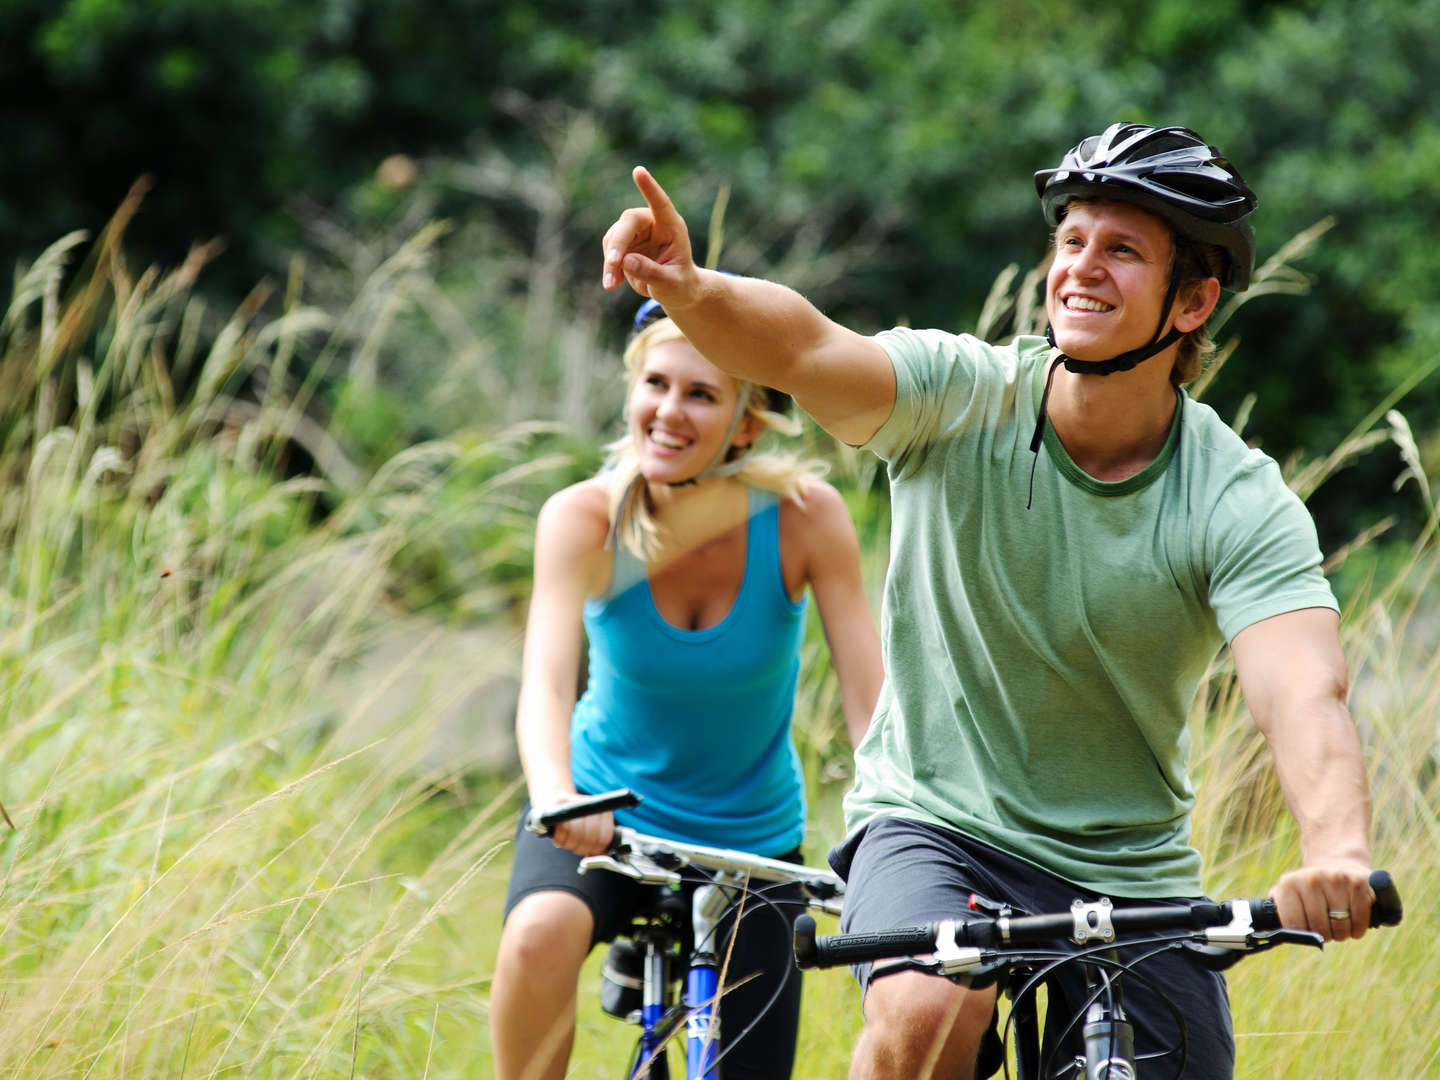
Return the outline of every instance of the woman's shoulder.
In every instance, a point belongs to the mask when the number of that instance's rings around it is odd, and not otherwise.
[[[610,490],[608,477],[602,473],[587,478],[552,493],[546,500],[545,505],[567,513],[598,513],[602,516],[607,515]]]
[[[836,488],[826,481],[817,477],[807,477],[801,485],[797,497],[785,497],[780,500],[780,527],[783,534],[802,528],[809,537],[823,539],[834,534],[835,530],[853,531],[850,515],[843,497]]]
[[[609,486],[604,476],[596,476],[571,485],[556,492],[547,498],[541,509],[537,523],[537,532],[555,534],[574,550],[594,549],[600,550],[609,532]]]

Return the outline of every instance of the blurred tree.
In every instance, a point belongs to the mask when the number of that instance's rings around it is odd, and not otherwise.
[[[0,235],[9,260],[32,255],[64,231],[103,225],[139,174],[153,174],[157,186],[129,237],[138,255],[175,262],[193,242],[221,234],[232,252],[214,268],[210,281],[245,290],[263,270],[282,265],[299,234],[285,206],[298,192],[328,202],[372,172],[389,152],[455,148],[489,121],[484,73],[494,71],[487,21],[473,17],[487,6],[480,0],[435,0],[417,5],[391,0],[340,0],[314,4],[272,0],[11,0],[0,8],[0,118],[7,144],[0,161]]]
[[[1262,259],[1315,221],[1334,215],[1336,226],[1304,264],[1315,287],[1309,299],[1270,298],[1244,308],[1227,329],[1245,343],[1207,397],[1226,413],[1257,391],[1252,423],[1275,455],[1331,447],[1385,390],[1440,347],[1434,219],[1440,178],[1440,72],[1432,57],[1440,0],[1213,0],[1120,0],[1101,6],[1070,0],[818,0],[684,4],[659,0],[358,0],[12,0],[0,8],[0,250],[15,261],[76,226],[99,226],[139,172],[159,181],[130,234],[141,255],[175,262],[189,243],[221,234],[231,248],[206,277],[240,290],[323,237],[325,259],[347,245],[339,234],[391,235],[417,208],[458,222],[441,278],[457,292],[488,292],[475,309],[489,348],[518,362],[576,363],[576,339],[542,334],[565,309],[584,306],[584,326],[604,326],[619,299],[595,298],[593,246],[615,211],[633,201],[626,165],[649,163],[696,223],[728,189],[723,265],[788,281],[858,329],[902,321],[964,329],[974,325],[992,281],[1010,263],[1027,270],[1044,256],[1045,232],[1028,178],[1080,138],[1119,118],[1194,126],[1233,157],[1262,197],[1257,222]],[[1434,392],[1406,403],[1418,432],[1440,427]],[[512,402],[529,407],[551,385],[535,379]],[[1349,524],[1355,505],[1345,496],[1323,512]],[[1368,495],[1389,480],[1378,472],[1347,488]]]

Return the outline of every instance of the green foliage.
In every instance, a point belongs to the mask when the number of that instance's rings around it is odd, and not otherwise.
[[[625,304],[594,289],[594,243],[619,208],[634,201],[627,166],[647,161],[695,221],[723,188],[732,191],[724,266],[785,280],[861,331],[892,324],[973,326],[990,283],[1006,265],[1032,266],[1044,253],[1044,233],[1026,177],[1114,118],[1192,125],[1226,150],[1261,194],[1260,255],[1319,220],[1334,218],[1332,237],[1302,267],[1315,283],[1311,300],[1240,313],[1228,330],[1248,345],[1212,398],[1230,412],[1255,390],[1255,419],[1276,456],[1337,443],[1356,420],[1348,403],[1377,400],[1440,345],[1425,208],[1436,204],[1440,79],[1428,55],[1440,0],[1191,3],[1131,0],[1098,8],[1065,0],[995,0],[965,5],[877,1],[693,6],[656,3],[353,0],[316,6],[260,0],[41,3],[19,0],[0,11],[1,88],[10,107],[0,171],[0,217],[9,249],[32,259],[55,234],[100,224],[137,174],[152,173],[159,184],[131,238],[138,252],[170,262],[194,240],[219,233],[229,248],[204,287],[238,296],[263,271],[278,272],[302,238],[314,260],[365,278],[364,251],[336,251],[336,222],[347,235],[415,234],[417,212],[457,223],[435,269],[440,295],[410,298],[425,314],[391,342],[382,390],[412,401],[434,388],[414,370],[436,349],[486,355],[486,370],[512,370],[499,387],[439,394],[391,439],[366,444],[374,452],[456,430],[504,397],[506,422],[549,418],[592,429],[593,365],[575,363],[590,342],[617,343]],[[1385,512],[1372,495],[1388,482],[1376,463],[1314,506],[1333,543]],[[573,318],[578,338],[561,356],[538,329]],[[1415,403],[1417,431],[1438,426],[1433,394]],[[448,303],[466,327],[433,316]]]
[[[382,0],[355,3],[297,4],[266,0],[153,0],[144,2],[17,0],[0,8],[0,36],[8,61],[0,71],[0,89],[7,103],[7,153],[0,158],[0,221],[9,251],[32,254],[59,229],[100,227],[131,183],[143,173],[155,176],[160,192],[131,241],[144,258],[172,261],[192,242],[221,232],[233,255],[212,277],[237,292],[265,267],[278,265],[298,234],[284,206],[297,194],[329,201],[366,174],[392,149],[424,150],[435,143],[452,146],[488,120],[484,64],[474,59],[488,54],[485,24],[471,0],[443,0],[418,6]]]
[[[439,996],[430,981],[437,957],[460,955],[469,937],[452,917],[472,901],[510,824],[496,814],[504,784],[474,780],[471,748],[437,762],[424,756],[444,697],[504,663],[482,656],[440,690],[376,720],[374,696],[348,693],[374,640],[399,618],[410,578],[405,553],[475,542],[447,608],[490,621],[505,614],[538,501],[572,465],[563,443],[536,457],[544,431],[410,447],[373,470],[347,460],[334,437],[299,407],[314,400],[288,378],[290,361],[311,349],[342,367],[373,344],[296,303],[278,320],[256,326],[253,305],[211,324],[191,289],[200,263],[132,278],[119,248],[124,216],[96,243],[71,289],[63,265],[84,239],[68,237],[23,272],[1,325],[0,502],[0,760],[5,761],[0,851],[0,1072],[57,1076],[218,1075],[473,1075],[465,1055],[427,1064],[437,1047],[468,1047],[482,1005],[473,965]],[[418,661],[413,654],[384,676],[393,683]],[[183,391],[173,372],[194,367]]]

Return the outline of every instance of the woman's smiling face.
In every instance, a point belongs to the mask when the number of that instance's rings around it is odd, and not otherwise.
[[[691,479],[718,457],[737,408],[739,387],[737,381],[714,366],[684,339],[669,339],[647,349],[628,398],[629,433],[644,476],[651,482],[676,483]],[[754,437],[753,426],[742,422],[732,436],[731,445],[744,445]]]

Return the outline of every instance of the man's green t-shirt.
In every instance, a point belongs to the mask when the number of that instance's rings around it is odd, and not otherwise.
[[[1270,457],[1250,448],[1207,407],[1183,395],[1165,449],[1149,467],[1123,482],[1098,482],[1076,467],[1048,424],[1038,459],[1029,450],[1050,350],[1039,337],[996,348],[969,336],[899,329],[877,335],[896,369],[897,399],[892,415],[866,446],[887,463],[892,502],[891,556],[881,617],[887,679],[869,732],[856,753],[856,783],[844,802],[851,832],[876,816],[894,814],[951,827],[1089,890],[1124,897],[1199,896],[1201,859],[1190,843],[1187,715],[1199,682],[1224,641],[1257,621],[1295,609],[1337,606],[1322,572],[1314,524]]]

